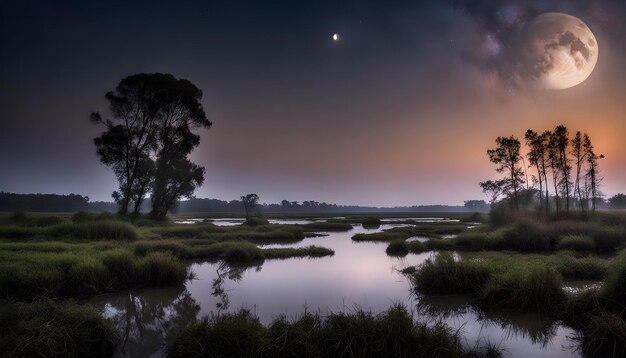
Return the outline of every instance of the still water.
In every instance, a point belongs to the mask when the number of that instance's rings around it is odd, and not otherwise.
[[[119,356],[143,356],[160,357],[164,355],[164,345],[170,335],[197,317],[224,312],[233,312],[245,307],[255,313],[263,323],[269,323],[277,316],[296,317],[305,310],[326,315],[331,312],[350,312],[359,308],[377,313],[385,310],[394,303],[402,303],[415,314],[416,319],[429,323],[441,320],[463,333],[464,343],[467,347],[483,346],[487,342],[503,350],[504,356],[513,357],[539,356],[544,357],[580,357],[571,338],[576,332],[541,315],[477,310],[468,305],[469,298],[460,296],[445,296],[422,298],[412,295],[410,281],[398,271],[408,266],[418,265],[437,253],[410,254],[403,258],[388,257],[385,253],[386,243],[353,242],[350,237],[357,233],[375,232],[397,225],[384,223],[379,229],[369,230],[357,225],[351,232],[333,233],[323,237],[307,238],[298,243],[284,246],[293,247],[316,245],[331,248],[336,252],[331,258],[268,260],[258,266],[230,267],[217,263],[203,262],[190,264],[196,279],[186,282],[184,287],[142,290],[99,296],[88,301],[111,320],[123,339]],[[264,247],[279,247],[283,245],[268,245]]]

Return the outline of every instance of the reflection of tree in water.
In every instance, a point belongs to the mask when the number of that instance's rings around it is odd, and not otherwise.
[[[517,337],[523,337],[527,338],[534,344],[539,344],[542,348],[546,348],[551,342],[552,338],[556,336],[558,326],[557,322],[547,317],[536,313],[514,312],[498,310],[481,311],[477,309],[476,312],[478,318],[477,320],[482,323],[485,328],[491,325],[499,326],[506,334],[506,339]]]
[[[480,324],[480,333],[491,327],[496,327],[504,332],[503,341],[516,337],[522,337],[528,339],[534,344],[538,344],[543,348],[548,346],[557,333],[558,323],[548,317],[533,313],[498,310],[483,310],[472,305],[470,296],[452,295],[448,296],[420,296],[416,306],[417,312],[431,321],[456,319],[463,320],[474,320]]]
[[[218,266],[216,271],[218,276],[213,281],[212,286],[213,292],[210,294],[220,300],[215,304],[219,312],[228,310],[230,305],[230,300],[227,292],[223,287],[226,278],[235,281],[240,281],[243,277],[243,273],[253,266],[246,265],[229,265],[222,261]],[[256,265],[254,270],[258,273],[261,269],[262,265]]]
[[[200,310],[200,307],[190,293],[182,287],[164,289],[150,290],[139,292],[129,292],[123,295],[111,296],[105,296],[103,301],[99,308],[105,312],[105,316],[110,320],[120,336],[120,341],[118,349],[121,355],[130,357],[149,356],[161,351],[171,334],[177,332],[191,322],[195,320]]]

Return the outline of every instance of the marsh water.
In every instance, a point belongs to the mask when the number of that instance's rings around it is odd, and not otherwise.
[[[375,313],[384,311],[395,303],[401,303],[414,313],[415,319],[433,324],[440,320],[462,333],[463,344],[470,348],[491,344],[502,350],[504,356],[515,357],[539,356],[544,357],[576,357],[580,355],[572,338],[576,335],[575,331],[539,314],[476,310],[469,305],[469,298],[460,296],[419,297],[411,293],[411,282],[398,270],[421,263],[437,253],[410,254],[402,258],[389,257],[385,254],[386,243],[353,242],[350,237],[357,233],[375,232],[399,225],[390,222],[370,231],[357,224],[350,232],[334,232],[322,237],[307,238],[295,244],[287,245],[267,245],[266,247],[297,247],[315,245],[333,249],[336,253],[333,257],[277,260],[268,260],[256,266],[229,267],[218,262],[199,262],[190,264],[195,278],[186,282],[183,287],[152,289],[126,292],[95,297],[88,302],[114,323],[122,339],[119,356],[161,357],[165,355],[164,345],[171,334],[195,319],[207,315],[238,311],[242,308],[249,309],[266,325],[279,315],[294,318],[306,311],[326,315],[332,312],[349,312],[361,309]],[[223,218],[220,223],[227,225],[233,222]],[[583,282],[571,286],[583,287]]]

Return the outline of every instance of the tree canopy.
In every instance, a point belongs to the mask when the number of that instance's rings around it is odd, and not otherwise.
[[[94,122],[105,126],[105,131],[93,141],[100,161],[111,168],[118,179],[119,190],[112,194],[121,214],[127,214],[132,203],[134,214],[138,214],[145,196],[150,192],[152,206],[151,215],[156,219],[163,219],[179,198],[191,196],[196,188],[203,184],[205,169],[189,161],[188,156],[194,148],[199,145],[200,137],[192,131],[198,128],[210,128],[212,124],[207,118],[201,103],[202,92],[188,80],[176,78],[170,74],[146,74],[142,73],[123,78],[114,91],[108,92],[105,97],[109,103],[110,118],[105,119],[97,112],[92,113],[91,118]]]

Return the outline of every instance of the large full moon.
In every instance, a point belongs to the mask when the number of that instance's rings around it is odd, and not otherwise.
[[[598,60],[598,46],[596,38],[586,24],[576,17],[561,13],[545,13],[536,17],[526,30],[526,34],[523,57],[526,67],[534,81],[541,87],[549,89],[566,89],[580,84],[590,76]]]

